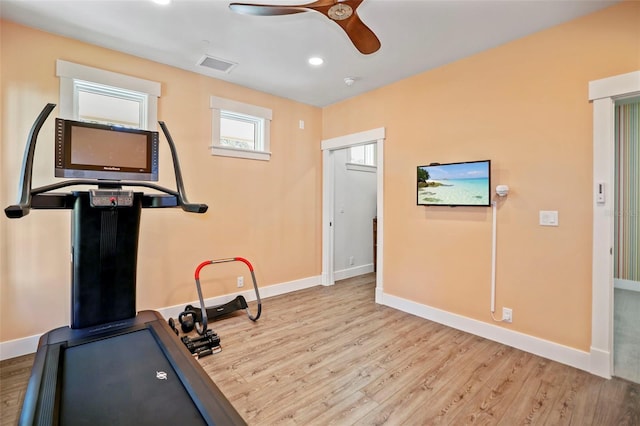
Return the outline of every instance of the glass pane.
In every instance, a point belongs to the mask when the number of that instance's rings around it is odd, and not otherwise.
[[[363,146],[358,146],[354,147],[351,147],[350,150],[350,160],[348,160],[352,163],[359,164],[365,164],[365,147]]]
[[[129,127],[133,127],[140,128],[144,127],[140,121],[141,114],[140,112],[141,106],[140,102],[102,94],[83,91],[78,91],[78,119],[86,121],[90,121],[104,123],[111,123]]]
[[[220,145],[249,150],[256,150],[255,136],[256,134],[256,123],[249,121],[234,119],[226,117],[220,117]]]

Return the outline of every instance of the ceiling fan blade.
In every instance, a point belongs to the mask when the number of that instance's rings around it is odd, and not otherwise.
[[[380,41],[370,28],[363,22],[357,14],[356,10],[364,0],[317,0],[313,2],[299,5],[271,5],[261,4],[231,3],[229,6],[232,11],[243,14],[263,16],[271,16],[295,14],[310,11],[315,11],[324,15],[329,19],[335,22],[343,29],[354,45],[362,54],[370,54],[376,52],[381,46]]]
[[[319,0],[306,6],[306,7],[324,15],[329,19],[335,22],[343,29],[354,45],[362,54],[370,54],[376,52],[381,46],[380,41],[370,28],[361,20],[357,13],[357,8],[361,5],[364,0]]]
[[[268,16],[287,15],[305,12],[309,10],[302,6],[293,6],[271,5],[236,3],[230,3],[229,8],[233,11],[242,14],[261,16]]]
[[[359,51],[364,54],[370,54],[375,52],[380,49],[381,43],[375,34],[360,18],[354,10],[354,14],[344,20],[334,22],[341,26],[356,48]]]

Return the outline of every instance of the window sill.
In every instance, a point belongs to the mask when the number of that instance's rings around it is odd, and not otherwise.
[[[346,168],[347,170],[358,171],[366,172],[375,173],[377,172],[377,168],[376,166],[366,165],[354,163],[346,163]]]
[[[252,151],[246,150],[227,147],[215,146],[211,146],[211,154],[216,156],[220,156],[240,158],[246,159],[266,161],[270,160],[271,153],[266,151]]]

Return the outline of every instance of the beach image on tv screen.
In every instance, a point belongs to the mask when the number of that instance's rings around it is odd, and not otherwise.
[[[490,165],[489,161],[420,166],[417,171],[417,204],[422,205],[474,205],[485,206],[489,205]]]

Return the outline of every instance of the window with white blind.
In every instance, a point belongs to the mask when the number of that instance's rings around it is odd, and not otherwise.
[[[56,65],[57,75],[60,79],[60,117],[73,120],[112,124],[148,130],[157,130],[157,99],[160,95],[160,83],[112,72],[64,61],[58,60]]]

